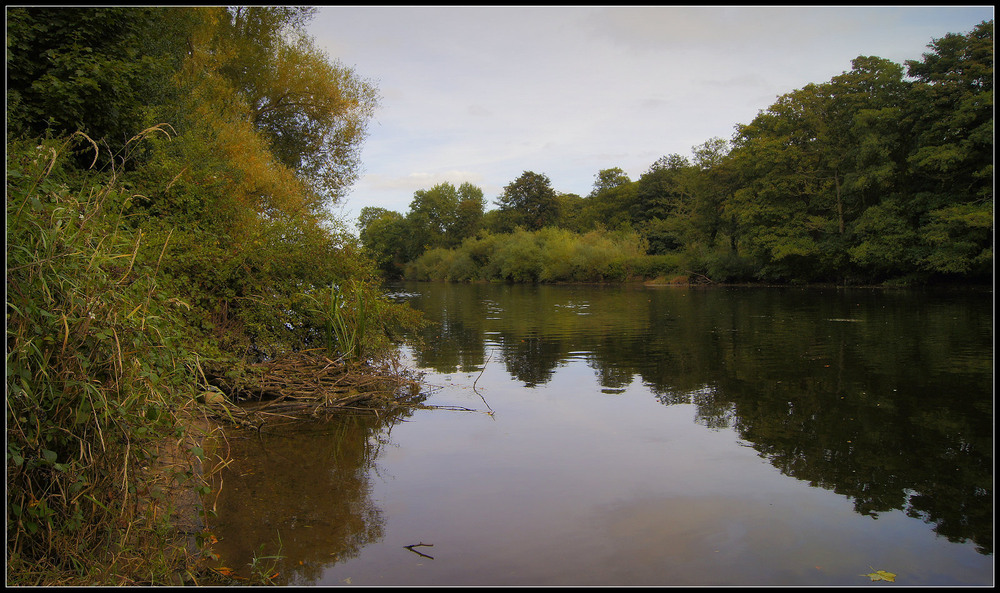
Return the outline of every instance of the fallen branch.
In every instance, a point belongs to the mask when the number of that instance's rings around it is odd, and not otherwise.
[[[433,547],[433,544],[417,543],[419,544],[415,544],[404,546],[404,548],[408,549],[413,552],[425,558],[434,559],[432,556],[423,553],[413,548],[421,546],[429,547]]]
[[[476,386],[478,382],[485,370],[488,364],[492,357],[493,351],[492,349],[489,355],[484,363],[483,367],[474,382],[472,386],[475,393],[480,396],[486,406],[489,410],[489,414],[492,418],[495,412],[492,409],[481,393],[478,390]]]
[[[324,355],[322,350],[309,350],[248,367],[244,375],[234,380],[219,373],[207,375],[206,381],[224,392],[230,401],[255,400],[263,402],[257,412],[298,413],[316,416],[320,413],[362,406],[375,410],[379,408],[398,408],[421,395],[421,384],[412,374],[388,363],[380,365],[346,361],[342,359],[332,360]]]
[[[703,279],[708,283],[714,283],[714,281],[706,275],[694,272],[690,270],[684,270],[691,276],[697,276]]]

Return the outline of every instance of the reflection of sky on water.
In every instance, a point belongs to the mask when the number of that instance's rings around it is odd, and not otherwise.
[[[898,512],[884,514],[876,521],[853,512],[850,499],[784,476],[739,440],[733,430],[712,430],[695,423],[695,404],[662,405],[637,381],[619,395],[602,394],[592,370],[580,361],[563,365],[548,384],[527,389],[509,379],[501,367],[488,367],[478,379],[476,387],[496,413],[492,418],[481,413],[427,410],[393,429],[392,442],[377,461],[381,478],[373,487],[372,496],[387,518],[386,538],[356,558],[329,568],[321,582],[330,585],[351,577],[351,584],[587,584],[591,585],[640,584],[793,584],[862,585],[870,564],[892,568],[910,583],[981,583],[990,576],[991,559],[933,536],[925,525]],[[483,409],[482,401],[470,388],[476,373],[431,374],[428,381],[444,386],[428,403]],[[418,542],[433,543],[433,562],[411,554],[401,547]]]
[[[426,289],[447,305],[448,322],[421,351],[407,350],[411,362],[423,361],[433,409],[419,410],[404,422],[359,438],[381,443],[376,453],[355,452],[357,478],[345,493],[330,489],[331,510],[364,509],[374,521],[349,555],[329,532],[316,539],[310,558],[326,558],[308,572],[291,565],[297,584],[410,585],[711,585],[865,585],[872,566],[897,573],[899,585],[992,584],[992,555],[978,554],[973,543],[951,543],[918,513],[909,518],[899,507],[914,495],[952,530],[981,522],[983,493],[969,486],[993,480],[974,455],[991,450],[991,400],[971,397],[991,375],[974,345],[990,344],[988,313],[944,299],[942,309],[913,307],[898,293],[850,293],[850,299],[818,298],[803,291],[755,292],[729,300],[720,292],[597,290],[589,307],[580,307],[585,288],[433,287]],[[955,446],[961,466],[942,467],[942,457]],[[427,559],[403,547],[428,542]],[[966,399],[933,396],[950,390],[961,390]],[[308,530],[298,529],[297,541],[308,547]],[[309,456],[316,449],[305,442],[295,449]],[[281,471],[315,465],[290,462]],[[970,532],[992,547],[978,526]],[[862,324],[829,321],[864,317]],[[341,520],[321,517],[331,529]],[[585,309],[593,321],[577,322]],[[602,316],[598,302],[613,310]]]

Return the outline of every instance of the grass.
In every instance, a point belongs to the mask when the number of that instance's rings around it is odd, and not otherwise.
[[[98,583],[119,584],[164,584],[184,565],[189,556],[167,520],[165,486],[199,487],[194,468],[201,462],[187,450],[182,459],[170,460],[188,469],[172,471],[162,457],[162,443],[187,439],[179,414],[182,387],[192,382],[172,330],[177,313],[157,289],[157,261],[144,263],[138,256],[144,235],[123,223],[135,198],[118,183],[116,172],[75,175],[59,166],[66,152],[82,143],[97,144],[81,133],[65,142],[9,143],[7,186],[7,339],[6,366],[8,583],[17,585]],[[132,140],[164,131],[157,126]]]
[[[368,354],[369,332],[374,318],[379,311],[377,300],[367,290],[364,284],[352,279],[346,290],[337,284],[332,284],[320,294],[320,299],[311,294],[301,294],[312,304],[310,310],[319,317],[325,333],[325,343],[328,350],[348,360],[361,360]]]

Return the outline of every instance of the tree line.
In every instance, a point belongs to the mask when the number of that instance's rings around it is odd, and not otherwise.
[[[634,181],[619,166],[599,171],[587,197],[556,191],[547,176],[529,170],[507,185],[488,212],[480,189],[465,182],[458,190],[448,182],[416,192],[406,215],[376,207],[363,208],[358,223],[362,243],[387,276],[459,280],[512,280],[512,275],[483,260],[470,273],[467,262],[490,236],[505,235],[504,241],[539,241],[538,232],[553,227],[574,233],[578,242],[590,233],[636,233],[652,263],[633,259],[628,271],[640,274],[680,274],[722,282],[812,282],[914,284],[933,282],[987,282],[992,280],[993,246],[993,23],[990,19],[964,34],[950,33],[931,42],[921,59],[898,64],[875,56],[857,56],[850,71],[784,94],[747,124],[739,124],[731,139],[713,138],[692,149],[691,157],[673,153],[659,159]],[[544,280],[540,266],[525,280]]]

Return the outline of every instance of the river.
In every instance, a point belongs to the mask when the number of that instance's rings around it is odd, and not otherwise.
[[[993,585],[993,292],[982,290],[889,290],[877,289],[448,284],[419,283],[393,286],[392,295],[424,312],[432,324],[403,347],[407,363],[425,372],[428,407],[389,417],[356,414],[322,422],[269,426],[259,435],[231,431],[226,445],[234,461],[224,473],[211,524],[222,564],[246,576],[250,563],[287,585],[778,585],[864,585],[878,569],[894,574],[897,585]]]

